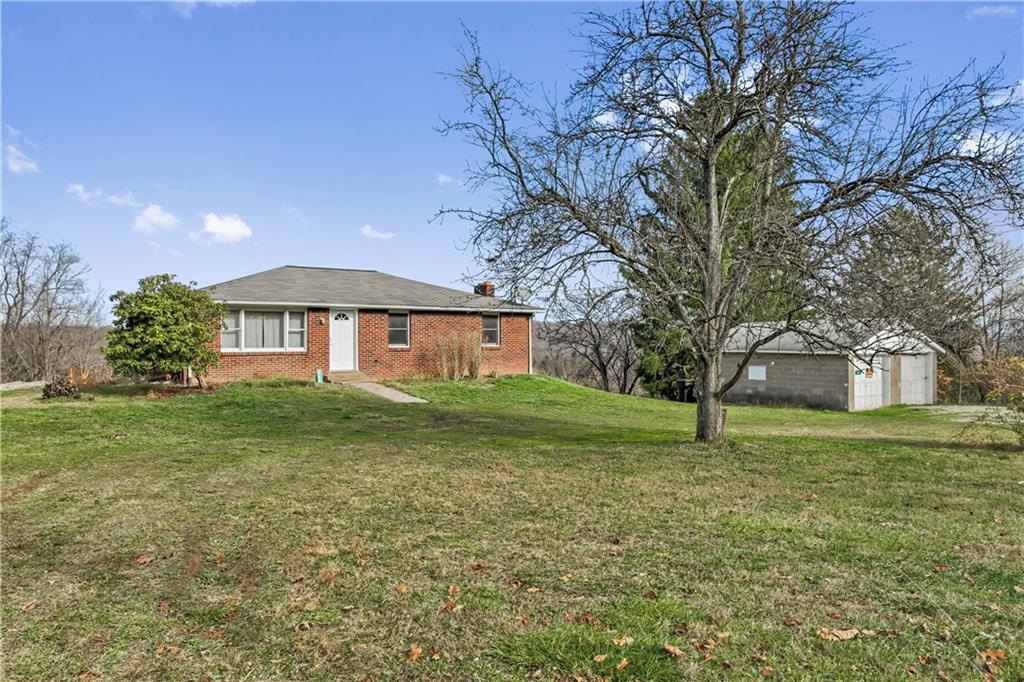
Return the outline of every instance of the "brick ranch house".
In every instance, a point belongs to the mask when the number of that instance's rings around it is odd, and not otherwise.
[[[472,333],[481,339],[481,374],[520,374],[532,372],[532,318],[537,308],[496,298],[493,283],[479,283],[471,293],[411,280],[371,270],[308,267],[287,265],[206,287],[212,298],[229,308],[217,341],[221,361],[205,378],[214,383],[261,376],[315,377],[318,369],[331,379],[359,373],[383,380],[433,375],[437,368],[437,345],[443,338]]]

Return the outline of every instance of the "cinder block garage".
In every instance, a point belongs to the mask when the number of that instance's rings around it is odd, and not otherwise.
[[[899,404],[931,404],[937,401],[937,355],[943,349],[928,340],[878,335],[868,341],[854,353],[836,349],[836,346],[849,347],[848,341],[837,339],[835,346],[824,341],[813,344],[797,333],[787,333],[758,349],[726,397],[728,402],[790,405],[839,410],[861,411]],[[741,327],[732,334],[723,361],[723,375],[732,376],[750,346],[750,341],[762,335]]]

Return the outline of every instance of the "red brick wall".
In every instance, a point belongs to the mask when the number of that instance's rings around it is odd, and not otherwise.
[[[367,375],[383,379],[429,376],[435,372],[435,339],[454,333],[482,332],[482,317],[480,313],[410,312],[411,343],[409,348],[389,348],[387,342],[387,311],[360,310],[358,314],[358,370]],[[329,372],[329,312],[325,309],[310,309],[307,313],[307,352],[221,352],[219,365],[210,370],[207,379],[215,384],[239,379],[268,376],[292,376],[313,379],[317,369]],[[482,374],[516,374],[529,372],[529,315],[501,314],[501,346],[483,348]],[[218,334],[215,347],[220,343]]]
[[[482,332],[482,315],[478,313],[424,312],[412,311],[410,315],[410,348],[389,348],[387,341],[387,311],[361,310],[359,314],[359,371],[383,379],[434,375],[436,368],[435,340],[451,333]],[[483,347],[482,374],[519,374],[529,372],[529,315],[501,314],[501,345],[497,347]]]
[[[270,376],[292,376],[311,379],[315,378],[316,369],[321,369],[326,373],[329,369],[329,320],[328,311],[324,309],[308,309],[307,314],[307,351],[271,352],[221,352],[219,365],[210,370],[207,379],[214,383],[222,383],[239,379]],[[220,340],[219,333],[215,344],[219,350]]]

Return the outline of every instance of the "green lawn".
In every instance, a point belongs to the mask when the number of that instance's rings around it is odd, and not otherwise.
[[[3,395],[2,569],[4,679],[563,679],[720,679],[980,679],[1019,680],[1024,672],[1024,456],[999,447],[959,440],[960,425],[922,409],[895,408],[862,415],[739,406],[728,409],[729,446],[714,448],[693,445],[693,406],[603,394],[548,379],[526,377],[478,383],[408,385],[427,405],[393,405],[339,386],[235,385],[214,394],[150,397],[133,388],[105,389],[92,401],[43,403],[29,393]]]

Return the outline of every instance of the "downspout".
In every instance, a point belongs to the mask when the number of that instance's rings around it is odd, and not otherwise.
[[[528,317],[528,374],[533,374],[533,352],[532,348],[533,328],[533,323],[534,315],[531,313]]]

